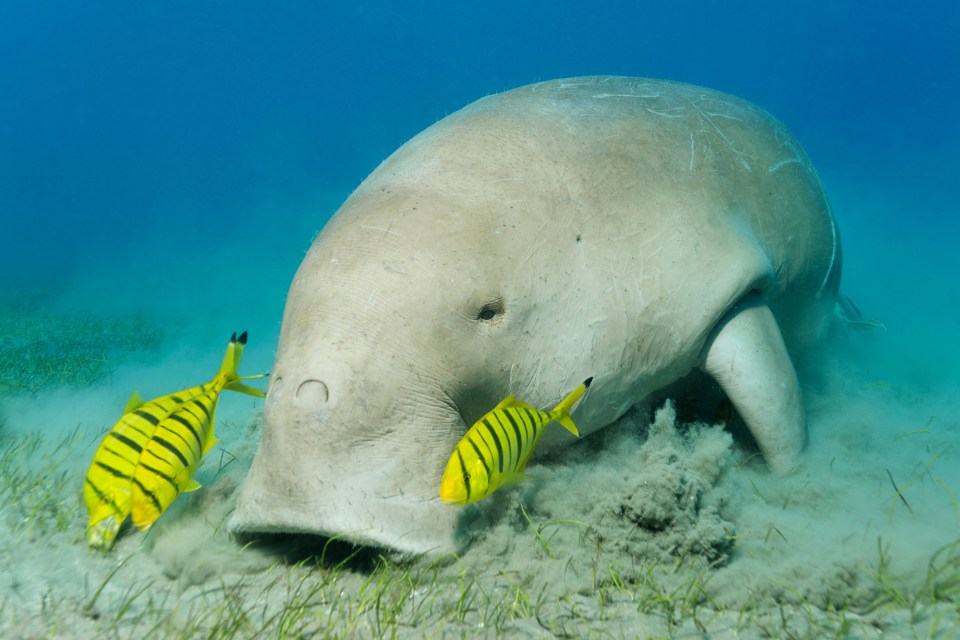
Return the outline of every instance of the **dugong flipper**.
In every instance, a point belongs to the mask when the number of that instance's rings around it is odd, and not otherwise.
[[[805,439],[805,418],[792,358],[817,341],[835,315],[841,263],[837,230],[817,175],[797,141],[773,117],[742,99],[691,85],[633,78],[590,77],[540,83],[484,98],[435,124],[402,146],[361,184],[317,237],[291,284],[266,405],[262,442],[240,496],[231,526],[236,532],[303,532],[332,535],[413,552],[454,548],[458,509],[439,502],[438,489],[445,463],[468,426],[510,393],[538,407],[552,407],[582,380],[594,375],[594,383],[574,414],[583,435],[612,423],[636,403],[701,369],[718,382],[744,419],[772,470],[784,473],[796,464]],[[548,429],[543,444],[570,442],[572,435]]]

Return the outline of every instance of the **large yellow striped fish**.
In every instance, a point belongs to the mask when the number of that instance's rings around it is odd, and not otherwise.
[[[141,530],[149,528],[182,492],[196,490],[200,485],[192,478],[203,458],[218,440],[214,437],[214,415],[220,392],[227,389],[263,398],[264,392],[239,382],[265,375],[241,377],[236,373],[248,338],[245,331],[238,339],[235,333],[231,338],[218,374],[208,383],[144,402],[137,392],[133,393],[120,419],[107,434],[95,453],[87,474],[83,494],[90,515],[87,531],[88,545],[105,550],[111,547],[124,521],[131,515],[133,524]]]
[[[451,455],[441,480],[440,499],[447,504],[462,505],[478,501],[488,496],[501,486],[521,480],[528,461],[548,424],[557,422],[579,438],[579,432],[569,414],[571,408],[591,384],[592,377],[586,380],[561,401],[559,405],[548,413],[536,409],[510,395],[479,420],[468,430]]]

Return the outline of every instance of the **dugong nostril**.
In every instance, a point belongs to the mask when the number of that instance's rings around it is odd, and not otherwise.
[[[283,380],[282,376],[276,375],[271,375],[270,380],[269,378],[268,393],[269,395],[274,396],[282,392],[283,386]]]
[[[309,379],[302,382],[298,387],[295,398],[297,402],[309,405],[325,404],[329,397],[329,391],[327,385],[319,380],[313,379]]]

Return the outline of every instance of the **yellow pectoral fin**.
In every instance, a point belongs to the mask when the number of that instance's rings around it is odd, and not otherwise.
[[[201,488],[201,484],[192,478],[189,478],[186,483],[186,485],[182,491],[183,492],[191,492]]]

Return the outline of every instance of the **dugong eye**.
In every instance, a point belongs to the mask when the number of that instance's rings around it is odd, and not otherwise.
[[[488,302],[481,306],[477,313],[477,320],[487,323],[491,323],[501,317],[504,311],[504,304],[502,298],[498,298]]]

